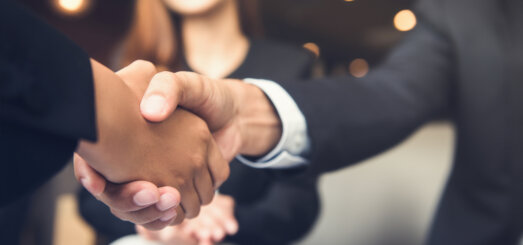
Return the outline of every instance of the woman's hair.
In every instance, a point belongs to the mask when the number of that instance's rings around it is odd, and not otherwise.
[[[183,52],[183,48],[180,27],[180,16],[169,13],[169,9],[165,5],[162,0],[136,0],[134,15],[133,20],[128,33],[124,40],[121,52],[117,62],[119,67],[123,67],[135,60],[140,59],[151,61],[161,70],[167,70],[176,71],[182,69]],[[238,10],[242,32],[249,37],[257,37],[263,35],[263,30],[257,0],[238,0]]]

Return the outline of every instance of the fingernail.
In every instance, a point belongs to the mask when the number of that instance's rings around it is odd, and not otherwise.
[[[166,105],[166,100],[163,96],[157,95],[151,95],[143,100],[141,104],[141,109],[143,114],[144,113],[150,115],[160,115],[164,113]]]
[[[157,206],[158,210],[163,211],[165,211],[176,206],[177,204],[175,197],[171,194],[170,193],[166,193],[160,196],[160,198],[159,203],[158,201]]]
[[[138,206],[144,206],[152,204],[157,202],[158,201],[156,196],[151,192],[147,190],[142,190],[140,191],[134,195],[133,200]]]
[[[166,213],[162,218],[161,216],[160,220],[166,222],[164,221],[168,221],[174,218],[177,214],[175,209],[173,209],[171,210],[166,212]]]

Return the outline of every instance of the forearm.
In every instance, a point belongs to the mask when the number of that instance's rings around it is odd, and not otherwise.
[[[95,140],[96,133],[94,125],[93,93],[91,71],[87,54],[63,35],[31,14],[15,1],[0,1],[0,73],[2,77],[0,81],[0,153],[3,159],[0,177],[1,193],[0,203],[12,200],[38,187],[66,165],[80,138]]]
[[[242,135],[243,143],[239,153],[244,155],[257,156],[263,155],[273,149],[280,139],[282,132],[282,125],[278,115],[270,101],[264,93],[259,88],[254,85],[237,81],[237,86],[231,87],[238,98],[238,104],[242,106],[238,111],[238,117],[240,128],[240,134]]]
[[[302,110],[307,120],[311,142],[311,150],[308,156],[316,172],[330,171],[350,165],[388,149],[406,138],[419,127],[430,120],[436,119],[444,113],[448,113],[451,94],[453,63],[451,45],[447,39],[424,22],[420,22],[417,26],[380,66],[373,69],[363,78],[358,79],[350,77],[327,78],[316,81],[282,81],[282,85],[293,97]]]

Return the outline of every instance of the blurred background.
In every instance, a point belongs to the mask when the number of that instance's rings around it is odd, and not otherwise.
[[[424,238],[448,172],[452,155],[453,137],[452,126],[444,122],[438,122],[424,127],[409,139],[393,149],[364,163],[322,177],[320,183],[322,210],[319,220],[312,232],[298,244],[420,244]],[[410,30],[416,25],[416,17],[410,10],[416,1],[409,0],[261,0],[261,10],[266,37],[305,47],[317,57],[313,76],[348,74],[357,78],[363,77],[378,64],[392,47]],[[105,64],[110,64],[112,54],[128,30],[133,13],[134,0],[19,0],[40,16],[63,32],[87,51],[89,55]],[[97,236],[77,213],[75,196],[78,186],[73,177],[72,170],[69,168],[28,198],[29,206],[14,204],[15,209],[24,214],[21,244],[96,244]]]

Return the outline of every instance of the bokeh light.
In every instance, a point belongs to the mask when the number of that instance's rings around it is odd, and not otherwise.
[[[397,30],[405,32],[405,31],[409,31],[415,27],[417,23],[417,20],[415,14],[410,10],[406,9],[400,11],[395,15],[394,20],[394,25]]]
[[[320,55],[320,49],[318,45],[312,42],[308,42],[303,45],[303,47],[313,53],[317,59]]]
[[[54,2],[55,9],[59,12],[63,14],[74,16],[75,15],[79,15],[84,13],[87,11],[91,1],[89,0],[56,0],[52,1]]]
[[[367,61],[365,59],[357,58],[350,62],[349,67],[349,73],[353,76],[357,78],[361,78],[365,76],[369,71],[369,65]]]

